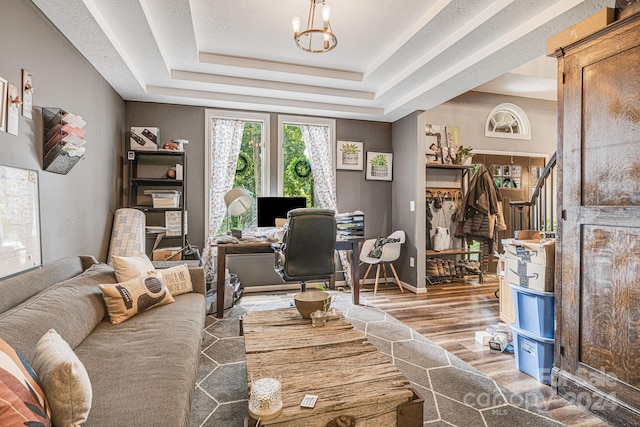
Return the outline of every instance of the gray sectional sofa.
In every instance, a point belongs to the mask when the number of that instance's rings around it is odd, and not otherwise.
[[[86,426],[188,426],[191,400],[194,391],[205,316],[205,278],[202,268],[189,269],[195,291],[174,297],[176,302],[147,310],[120,324],[111,324],[98,284],[117,283],[112,267],[96,262],[94,257],[69,257],[46,264],[42,268],[0,281],[0,336],[31,364],[36,343],[44,333],[53,328],[65,339],[85,366],[93,388],[93,400]]]

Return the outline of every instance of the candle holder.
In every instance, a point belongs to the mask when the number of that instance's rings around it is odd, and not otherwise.
[[[267,420],[273,419],[277,417],[281,414],[283,406],[281,396],[281,382],[272,378],[263,378],[253,381],[252,379],[249,401],[249,412],[252,418],[256,419]]]

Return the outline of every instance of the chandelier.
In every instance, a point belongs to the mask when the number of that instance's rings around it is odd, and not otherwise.
[[[335,48],[337,44],[337,37],[332,32],[329,20],[331,11],[325,0],[310,0],[310,7],[306,29],[300,32],[300,18],[296,16],[292,20],[292,24],[294,32],[294,39],[298,47],[306,52],[317,53],[327,52]],[[322,18],[323,24],[321,28],[314,28],[314,22],[316,3],[322,2]]]

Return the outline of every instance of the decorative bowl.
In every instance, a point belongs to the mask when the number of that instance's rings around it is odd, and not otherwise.
[[[306,291],[296,294],[294,298],[294,302],[297,309],[303,318],[310,319],[311,313],[317,310],[325,310],[325,301],[327,301],[327,308],[330,303],[331,297],[327,292],[316,290],[312,290],[310,291]]]

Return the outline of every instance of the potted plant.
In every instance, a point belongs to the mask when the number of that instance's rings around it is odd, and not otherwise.
[[[471,159],[473,155],[472,152],[473,148],[469,146],[470,147],[466,147],[461,145],[457,150],[456,153],[456,163],[459,164],[470,164]]]
[[[381,177],[387,176],[388,172],[388,164],[386,156],[383,154],[379,154],[370,159],[370,163],[372,167],[371,174],[372,176],[376,176]]]
[[[340,149],[342,153],[342,163],[346,165],[349,164],[354,165],[358,164],[358,154],[360,151],[356,144],[351,143],[347,143],[342,145]]]

